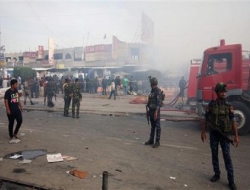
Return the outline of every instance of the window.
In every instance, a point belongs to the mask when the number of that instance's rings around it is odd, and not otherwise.
[[[206,75],[211,75],[226,72],[231,70],[232,68],[232,54],[230,53],[224,53],[222,54],[213,54],[209,55],[207,66]]]
[[[65,57],[65,59],[72,59],[70,54],[68,52]]]

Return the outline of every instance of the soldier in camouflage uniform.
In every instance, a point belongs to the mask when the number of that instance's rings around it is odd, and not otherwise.
[[[65,79],[65,84],[63,85],[64,97],[64,116],[67,117],[68,117],[69,113],[69,108],[71,100],[72,93],[72,89],[70,83],[70,79]]]
[[[29,101],[30,99],[30,104],[33,105],[34,105],[34,104],[31,99],[30,94],[31,96],[31,88],[30,79],[29,81],[28,77],[24,83],[24,105],[26,105],[26,100],[28,96]]]
[[[54,84],[53,79],[51,76],[48,80],[48,82],[46,86],[47,102],[48,107],[54,107],[54,104],[52,100],[53,96],[56,95],[55,82]]]
[[[158,83],[157,79],[154,77],[152,78],[150,78],[151,88],[151,92],[148,98],[147,108],[149,109],[147,114],[149,115],[151,124],[151,128],[150,137],[148,141],[143,144],[147,145],[154,145],[151,147],[156,148],[161,145],[160,144],[161,127],[160,124],[160,112],[161,94],[161,90],[157,87]],[[155,131],[156,133],[156,140],[154,144]]]
[[[227,177],[229,182],[229,186],[231,190],[235,190],[236,186],[234,182],[234,172],[231,158],[230,153],[230,142],[228,136],[231,131],[233,131],[235,136],[234,141],[237,148],[238,144],[238,135],[236,123],[234,115],[233,108],[230,104],[226,99],[226,84],[222,83],[218,83],[215,88],[215,91],[217,95],[217,99],[211,101],[206,109],[205,117],[205,121],[202,127],[201,139],[204,142],[206,138],[205,130],[207,125],[210,130],[210,145],[212,156],[212,160],[213,168],[215,175],[209,181],[214,182],[220,179],[220,172],[218,154],[218,150],[219,142],[221,147],[223,154],[224,161],[227,172]]]
[[[79,117],[80,101],[82,100],[81,88],[80,87],[78,77],[77,79],[76,77],[75,82],[72,86],[72,118],[75,118],[75,107],[77,108],[76,113],[76,118],[80,118]]]

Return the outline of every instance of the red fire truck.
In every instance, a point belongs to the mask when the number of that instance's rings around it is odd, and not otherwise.
[[[188,82],[187,95],[187,104],[191,106],[192,107],[196,108],[196,97],[197,87],[196,89],[197,83],[197,73],[198,73],[201,62],[201,60],[199,59],[192,59],[190,63],[189,74]]]
[[[216,98],[216,94],[214,90],[215,85],[219,82],[223,82],[227,84],[227,98],[231,103],[234,108],[235,115],[238,126],[239,134],[242,135],[247,134],[250,130],[250,51],[242,50],[242,45],[238,44],[226,45],[224,40],[220,40],[220,46],[210,48],[204,51],[203,60],[199,70],[197,81],[197,111],[200,116],[204,115],[205,108],[208,104],[210,100]]]

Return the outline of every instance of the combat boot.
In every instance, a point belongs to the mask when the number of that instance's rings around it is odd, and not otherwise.
[[[160,146],[160,142],[158,141],[156,141],[154,145],[151,147],[156,148]]]
[[[210,180],[211,182],[215,182],[219,180],[220,179],[220,175],[219,174],[215,174]]]
[[[149,139],[148,141],[143,144],[145,145],[153,145],[154,143],[154,141]]]
[[[229,182],[229,184],[230,190],[237,190],[236,186],[234,182]]]

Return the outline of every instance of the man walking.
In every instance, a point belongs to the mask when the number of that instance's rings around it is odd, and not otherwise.
[[[75,82],[72,87],[72,93],[73,91],[72,98],[72,118],[75,118],[75,106],[77,110],[76,111],[76,118],[80,118],[79,117],[80,101],[82,100],[82,96],[80,87],[78,77],[77,79],[76,77]]]
[[[35,105],[34,104],[31,99],[30,94],[31,96],[31,88],[30,79],[29,81],[28,77],[24,83],[24,105],[26,105],[26,102],[27,96],[29,100],[31,105]]]
[[[9,123],[8,127],[10,139],[10,143],[12,143],[13,140],[17,140],[18,139],[20,141],[18,136],[17,135],[22,123],[22,106],[19,95],[18,90],[18,83],[16,79],[12,79],[10,83],[11,87],[5,93],[4,99],[6,110],[7,115]],[[13,134],[13,129],[14,123],[15,119],[17,123],[15,129]]]
[[[108,95],[106,93],[107,83],[107,79],[104,77],[103,76],[102,83],[102,95]]]
[[[147,145],[154,145],[151,147],[156,148],[161,145],[160,144],[161,127],[160,124],[160,113],[161,95],[161,91],[158,87],[158,82],[156,78],[154,77],[152,78],[150,78],[151,90],[151,92],[148,98],[147,109],[147,117],[149,116],[151,124],[151,128],[150,137],[148,141],[143,144]],[[156,139],[154,143],[155,132],[156,134]]]
[[[215,182],[220,179],[220,173],[218,154],[218,147],[220,143],[222,151],[225,165],[227,172],[227,177],[229,182],[229,186],[231,190],[236,190],[236,186],[234,182],[234,173],[233,166],[230,154],[230,145],[230,140],[228,136],[231,131],[233,131],[235,135],[233,143],[234,141],[237,148],[239,140],[238,138],[238,134],[233,108],[227,100],[226,97],[226,93],[227,91],[225,83],[218,83],[215,87],[215,91],[217,95],[217,99],[211,101],[206,109],[205,116],[205,121],[202,127],[201,138],[203,142],[206,140],[206,135],[205,130],[207,125],[210,130],[210,146],[212,155],[212,159],[213,169],[215,174],[210,180],[211,182]]]
[[[71,99],[72,93],[72,89],[70,85],[70,79],[66,78],[68,79],[65,79],[65,84],[63,85],[64,99],[64,116],[67,117],[69,116],[69,110]]]
[[[123,95],[126,96],[127,95],[127,91],[128,83],[129,82],[127,77],[125,76],[123,79]]]

